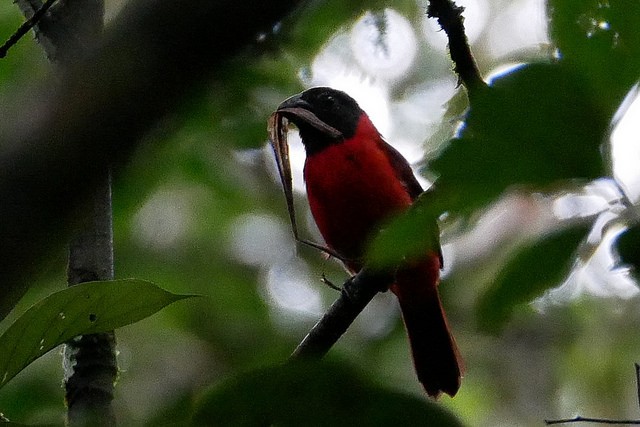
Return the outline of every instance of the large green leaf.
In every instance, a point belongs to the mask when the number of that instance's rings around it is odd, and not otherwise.
[[[409,213],[393,221],[373,244],[370,253],[370,258],[379,264],[393,264],[408,256],[414,256],[430,248],[433,244],[429,223],[447,211],[455,217],[466,217],[495,200],[508,189],[515,188],[543,191],[569,181],[584,181],[600,177],[606,171],[601,154],[601,145],[608,131],[610,118],[594,106],[583,80],[570,69],[559,64],[544,64],[540,63],[522,67],[495,80],[491,87],[474,97],[462,131],[430,165],[439,177],[431,194],[416,201]]]
[[[462,426],[461,422],[441,407],[425,398],[421,399],[376,387],[359,377],[349,368],[341,364],[315,361],[301,361],[255,371],[233,379],[209,391],[198,404],[192,421],[192,425],[263,426],[269,425],[286,426],[357,426]]]
[[[33,361],[55,347],[79,335],[109,331],[135,322],[145,318],[174,302],[191,296],[173,294],[164,290],[149,282],[135,279],[125,279],[112,281],[86,282],[57,292],[47,297],[30,308],[10,326],[0,338],[0,387],[4,386],[7,382]]]
[[[561,180],[598,178],[605,172],[600,148],[608,129],[610,117],[603,114],[595,107],[581,77],[560,64],[531,64],[496,79],[490,88],[473,99],[462,132],[430,166],[439,174],[437,187],[447,206],[447,210],[455,214],[467,214],[495,199],[508,188],[515,185],[542,188]]]
[[[529,302],[550,288],[559,285],[562,279],[569,271],[576,253],[576,248],[589,232],[590,225],[580,224],[560,231],[530,245],[523,247],[500,272],[497,278],[480,299],[477,304],[478,323],[481,329],[491,332],[496,332],[506,323],[515,307],[521,304]]]
[[[558,47],[561,60],[565,63],[574,67],[589,83],[593,97],[610,115],[616,110],[623,97],[640,77],[640,33],[637,26],[640,21],[640,2],[624,0],[550,0],[547,2],[550,21],[550,33],[553,43]]]
[[[419,197],[409,211],[394,220],[383,229],[370,245],[367,255],[368,262],[375,266],[386,267],[395,265],[407,257],[412,258],[426,253],[431,250],[435,251],[439,250],[439,238],[435,217],[443,210],[442,199],[438,198],[434,192],[425,192]]]

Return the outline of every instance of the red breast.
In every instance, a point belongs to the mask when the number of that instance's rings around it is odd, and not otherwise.
[[[383,146],[384,142],[366,114],[362,112],[354,136],[338,143],[329,145],[307,157],[305,164],[304,173],[310,207],[320,231],[329,246],[347,258],[356,259],[361,257],[364,247],[373,232],[381,223],[395,214],[407,208],[413,201],[398,176]],[[359,265],[349,265],[354,270],[359,270]]]

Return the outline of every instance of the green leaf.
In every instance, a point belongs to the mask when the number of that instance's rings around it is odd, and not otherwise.
[[[515,307],[521,304],[529,302],[550,288],[559,285],[561,281],[569,271],[574,261],[577,246],[588,234],[591,224],[580,224],[563,230],[522,248],[507,264],[501,271],[495,281],[479,300],[477,306],[478,323],[481,329],[490,332],[498,332],[508,320]]]
[[[192,296],[172,294],[147,281],[132,279],[110,281],[86,282],[57,292],[45,298],[30,308],[10,326],[0,338],[0,387],[4,386],[7,382],[32,362],[50,350],[78,335],[105,332],[136,322],[153,314],[171,303]]]
[[[425,192],[418,198],[407,212],[393,220],[383,228],[368,248],[367,259],[371,265],[383,268],[396,265],[406,258],[411,258],[422,255],[430,251],[439,251],[439,238],[437,225],[435,219],[442,208],[441,201],[434,192]]]
[[[490,88],[473,99],[460,137],[454,140],[430,166],[440,175],[436,185],[447,211],[454,214],[467,215],[495,199],[507,189],[514,186],[545,188],[561,180],[592,179],[602,176],[605,170],[601,153],[601,145],[608,130],[609,116],[604,115],[594,107],[586,87],[579,76],[560,64],[531,64],[503,76],[495,81]]]
[[[376,426],[396,425],[417,426],[462,426],[461,422],[441,407],[425,398],[421,399],[376,387],[360,378],[349,368],[341,364],[315,361],[296,361],[285,365],[258,370],[233,379],[211,390],[198,402],[191,425],[217,425],[250,426],[275,425],[282,426],[316,426],[339,425]]]
[[[640,33],[637,26],[640,21],[640,2],[636,1],[612,0],[608,1],[596,0],[551,0],[547,2],[550,21],[550,37],[559,50],[561,60],[576,69],[590,84],[589,91],[594,93],[593,98],[612,116],[625,95],[640,76]]]
[[[632,271],[636,280],[640,280],[640,225],[636,224],[619,234],[616,238],[614,243],[616,250],[621,262],[633,268]]]
[[[601,153],[601,145],[609,129],[609,117],[594,107],[583,81],[568,68],[557,64],[531,64],[501,77],[489,88],[472,99],[472,104],[460,136],[452,141],[429,166],[439,175],[434,188],[427,197],[421,197],[407,213],[392,221],[370,247],[369,259],[379,265],[389,265],[424,252],[433,246],[432,221],[447,211],[454,218],[465,218],[494,201],[509,189],[522,188],[538,191],[556,190],[559,184],[575,181],[584,181],[601,177],[606,170]]]

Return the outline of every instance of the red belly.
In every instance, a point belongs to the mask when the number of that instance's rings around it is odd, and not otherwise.
[[[352,139],[330,146],[308,158],[305,164],[304,174],[311,211],[322,235],[329,246],[348,259],[360,259],[368,241],[373,237],[383,221],[408,207],[412,201],[406,189],[396,175],[386,155],[374,140]],[[359,263],[353,262],[348,266],[353,270],[359,270]]]

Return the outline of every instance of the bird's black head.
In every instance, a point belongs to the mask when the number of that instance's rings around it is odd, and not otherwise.
[[[286,117],[297,126],[308,156],[313,154],[330,145],[338,143],[355,135],[360,117],[363,112],[355,100],[345,93],[328,87],[315,87],[307,90],[286,100],[278,107],[277,111]]]

